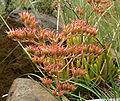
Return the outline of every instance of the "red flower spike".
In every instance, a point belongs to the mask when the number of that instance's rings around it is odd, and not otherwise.
[[[98,46],[92,45],[90,45],[89,49],[89,53],[92,54],[93,53],[94,54],[101,55],[103,53],[104,49],[98,48]]]
[[[10,30],[12,31],[6,32],[7,33],[9,38],[12,39],[14,36],[14,31]]]
[[[51,67],[49,66],[44,66],[44,70],[48,73],[51,71]]]
[[[21,19],[23,22],[27,19],[29,14],[27,13],[29,12],[22,12],[24,13],[19,13],[19,15]]]
[[[71,48],[73,48],[73,52],[75,56],[82,54],[81,55],[83,54],[82,46],[75,45]]]
[[[67,48],[66,50],[63,46],[53,45],[54,46],[49,45],[45,48],[41,48],[41,49],[45,55],[46,53],[47,56],[51,56],[55,58],[57,55],[57,57],[61,57],[67,55]]]
[[[76,88],[73,84],[71,90],[73,93],[77,88],[77,86]]]
[[[34,49],[34,53],[36,56],[40,56],[41,55],[40,52],[41,50],[37,48],[39,47],[35,47]]]
[[[93,53],[94,51],[92,44],[91,46],[90,44],[89,53]]]
[[[86,74],[87,73],[86,70],[79,68],[74,68],[73,70],[72,68],[72,73],[74,78],[78,77],[76,76],[81,76]]]
[[[62,95],[63,97],[64,91],[60,90],[58,93],[58,94],[59,99]]]
[[[54,31],[48,30],[46,31],[44,32],[46,33],[44,33],[46,37],[51,38],[52,38]]]
[[[31,58],[32,61],[35,65],[38,61],[38,57],[36,56],[32,57]]]
[[[96,29],[92,27],[88,27],[88,25],[85,25],[85,21],[77,19],[79,20],[75,21],[74,19],[71,23],[70,28],[71,35],[72,34],[76,33],[74,32],[78,32],[78,33],[82,31],[83,33],[82,32],[81,36],[87,36],[90,32],[90,35],[88,36],[92,37],[93,35],[93,37],[97,34],[97,30]],[[86,34],[87,35],[84,34],[85,32]]]
[[[63,30],[63,35],[66,36],[67,36],[68,32],[69,34],[70,27],[68,24],[67,26],[65,25],[62,26]]]
[[[77,31],[77,25],[76,27],[75,23],[71,23],[70,27],[70,31],[72,35]]]
[[[32,46],[26,46],[26,50],[29,52],[34,52],[34,47]]]
[[[12,28],[13,32],[14,33],[12,33],[15,39],[16,39],[19,32],[19,29],[18,29],[13,30]]]
[[[19,38],[20,40],[24,38],[26,36],[26,32],[23,28],[22,31],[19,27],[18,31],[16,28],[15,33],[17,33],[18,40]]]
[[[57,73],[57,69],[52,68],[50,71],[51,76],[52,75],[55,75]]]
[[[63,84],[62,88],[63,86],[63,90],[66,90],[68,88],[67,84]]]
[[[79,15],[83,15],[83,9],[81,9],[77,8],[76,11]]]
[[[21,18],[21,19],[24,23],[26,27],[30,27],[32,29],[36,28],[36,26],[39,21],[35,21],[34,19],[34,15],[33,17],[32,15],[25,12],[21,13],[19,13],[19,15]]]
[[[36,37],[35,36],[35,32],[36,34],[37,29],[33,29],[27,28],[28,32],[27,30],[27,35],[29,39]]]
[[[43,42],[45,38],[45,29],[41,29],[41,27],[39,27],[38,34],[38,40],[41,42]]]
[[[83,52],[86,52],[88,48],[88,45],[84,44],[86,43],[83,43],[82,48]]]
[[[98,29],[97,31],[94,27],[92,30],[93,30],[93,36],[96,36],[98,31]]]
[[[40,57],[38,57],[38,62],[41,66],[41,64],[44,60],[44,56]]]
[[[72,88],[72,84],[69,84],[68,89],[69,90],[73,89]]]
[[[52,82],[52,80],[50,79],[44,78],[39,79],[46,85],[44,86],[50,87],[50,85]]]
[[[28,19],[27,18],[24,22],[24,25],[29,27],[30,24],[31,26],[32,21]]]
[[[57,93],[57,91],[55,90],[51,90],[52,93],[55,97]]]
[[[104,49],[97,48],[96,50],[96,54],[101,55],[103,53]]]
[[[28,18],[31,22],[32,21],[34,20],[34,16],[30,16],[32,15],[30,14],[29,13]]]
[[[58,84],[57,86],[57,90],[58,92],[62,90],[62,88],[61,84]]]
[[[36,20],[32,21],[30,28],[32,29],[36,28],[36,27],[39,22],[40,21],[34,21]]]

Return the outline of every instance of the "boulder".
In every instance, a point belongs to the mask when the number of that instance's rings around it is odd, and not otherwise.
[[[4,101],[4,100],[1,96],[7,93],[8,93],[10,87],[14,79],[19,76],[26,73],[30,72],[34,71],[33,70],[30,64],[24,54],[21,48],[18,44],[19,43],[15,42],[8,38],[6,32],[8,29],[5,24],[2,24],[0,28],[0,101]],[[16,10],[12,12],[7,19],[7,23],[10,27],[11,28],[22,27],[23,25],[23,24],[20,20],[18,14],[20,11],[21,10]]]
[[[41,84],[31,79],[23,78],[17,78],[19,79],[15,79],[12,85],[8,94],[8,96],[7,101],[58,101],[54,96],[50,94],[47,90],[40,85]]]
[[[21,48],[18,43],[13,41],[7,37],[6,31],[9,30],[5,24],[2,24],[0,27],[0,101],[4,101],[4,100],[1,96],[8,93],[10,87],[14,79],[19,76],[26,73],[33,72],[32,66],[30,64]],[[19,13],[23,11],[19,9],[17,9],[12,12],[11,12],[6,21],[10,28],[15,28],[22,27],[24,26],[18,14]],[[35,17],[38,18],[40,18],[40,25],[51,29],[56,29],[56,23],[57,21],[55,17],[46,15],[44,14],[39,14]],[[61,26],[60,29],[62,29]]]

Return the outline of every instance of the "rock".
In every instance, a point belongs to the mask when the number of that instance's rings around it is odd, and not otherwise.
[[[4,100],[1,96],[4,94],[8,93],[10,87],[14,79],[19,76],[26,73],[30,72],[34,71],[33,70],[30,64],[24,54],[20,46],[17,47],[18,44],[19,43],[15,42],[8,38],[6,32],[5,34],[6,29],[7,31],[8,29],[4,23],[0,28],[0,101],[4,101]],[[18,10],[16,10],[12,12],[7,19],[7,24],[11,27],[9,28],[15,27],[13,28],[18,27],[22,27],[23,25],[23,24],[20,20],[18,14],[20,11]],[[11,54],[11,52],[13,49],[14,51]],[[16,46],[17,48],[15,49]]]
[[[1,99],[2,98],[1,96],[8,93],[10,87],[12,83],[15,78],[21,75],[29,72],[33,72],[32,66],[30,64],[23,52],[21,47],[19,46],[17,42],[15,42],[8,38],[6,33],[5,33],[8,29],[5,24],[0,25],[0,101],[4,101],[4,99]],[[15,28],[22,27],[24,26],[19,17],[18,13],[22,12],[22,10],[18,9],[17,9],[10,13],[10,14],[6,21],[10,28]],[[57,21],[55,17],[50,16],[43,14],[39,14],[38,13],[37,18],[40,18],[40,24],[45,27],[47,27],[51,29],[56,29],[56,21]],[[13,52],[11,51],[14,50]],[[61,27],[60,28],[61,30]]]
[[[56,17],[50,16],[49,14],[49,16],[45,14],[39,13],[41,14],[37,14],[40,16],[36,16],[38,17],[36,18],[40,20],[40,23],[41,27],[48,28],[52,30],[56,30],[57,26],[57,24],[56,26],[57,22]],[[59,31],[63,29],[62,28],[61,26],[62,26],[60,22],[59,29]],[[46,21],[46,19],[47,19],[47,20]]]
[[[19,79],[15,79],[12,85],[8,94],[8,96],[7,101],[59,101],[52,95],[44,88],[37,82],[33,80],[25,78],[17,78]]]

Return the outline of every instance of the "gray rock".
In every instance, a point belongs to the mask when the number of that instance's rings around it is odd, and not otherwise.
[[[59,101],[52,95],[44,88],[37,82],[33,80],[25,78],[18,78],[20,79],[15,79],[10,89],[8,96],[7,101]]]
[[[8,93],[10,87],[12,83],[15,78],[21,75],[29,72],[33,72],[32,66],[30,64],[23,52],[21,47],[19,45],[10,55],[10,53],[18,44],[18,43],[13,41],[7,37],[6,30],[8,30],[8,29],[5,24],[2,24],[0,27],[0,101],[4,101],[4,100],[1,96],[7,93]],[[10,14],[6,21],[10,28],[15,28],[22,27],[24,26],[22,22],[19,17],[18,13],[22,12],[22,10],[17,9],[10,13]],[[45,27],[47,27],[51,29],[56,29],[56,21],[57,21],[55,17],[50,16],[43,14],[39,14],[38,13],[37,18],[40,18],[40,24]],[[25,43],[24,46],[26,45]],[[61,30],[61,27],[60,28]]]
[[[37,19],[41,20],[40,21],[40,23],[41,27],[48,28],[52,30],[56,30],[57,26],[57,21],[56,17],[50,16],[49,14],[49,16],[45,14],[40,13],[39,15],[38,13]],[[59,29],[59,31],[63,29],[62,28],[61,26],[62,26],[60,22]],[[46,19],[47,19],[47,20],[46,21]]]

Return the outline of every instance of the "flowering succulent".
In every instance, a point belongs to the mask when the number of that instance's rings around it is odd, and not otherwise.
[[[45,86],[49,88],[53,94],[59,97],[63,96],[66,92],[70,92],[71,93],[75,91],[77,87],[73,84],[69,83],[70,80],[74,80],[74,78],[80,78],[89,72],[79,67],[75,67],[71,69],[70,70],[72,74],[70,74],[68,79],[63,81],[64,80],[61,80],[60,74],[66,67],[68,65],[63,62],[66,59],[72,59],[73,62],[76,58],[78,59],[83,57],[84,56],[92,56],[97,57],[103,53],[101,52],[105,51],[101,48],[92,44],[88,44],[82,43],[81,45],[75,44],[72,45],[68,44],[65,47],[63,44],[66,40],[71,38],[83,36],[94,38],[97,34],[97,29],[92,27],[93,26],[86,25],[85,21],[79,19],[77,20],[72,20],[70,25],[63,25],[63,29],[60,33],[45,29],[40,27],[40,25],[37,29],[36,27],[39,21],[36,21],[34,17],[32,15],[25,12],[19,14],[21,19],[23,22],[25,26],[25,28],[23,28],[13,29],[8,32],[7,33],[9,38],[13,39],[14,41],[27,42],[31,43],[32,45],[27,46],[26,49],[29,53],[31,55],[31,59],[34,64],[38,66],[37,67],[43,70],[47,74],[48,78],[44,78],[40,79],[45,85]],[[54,91],[51,87],[51,84],[56,85]],[[50,79],[49,80],[50,75],[53,78],[54,78],[55,81],[53,83],[53,79]],[[49,44],[46,43],[46,40],[48,40]]]
[[[92,8],[93,10],[91,14],[94,12],[96,12],[98,14],[103,14],[105,11],[105,9],[109,8],[111,5],[112,4],[111,1],[116,1],[114,0],[92,0],[94,1],[90,0],[87,0],[88,3],[94,6]],[[104,17],[106,16],[104,15],[103,15]]]

